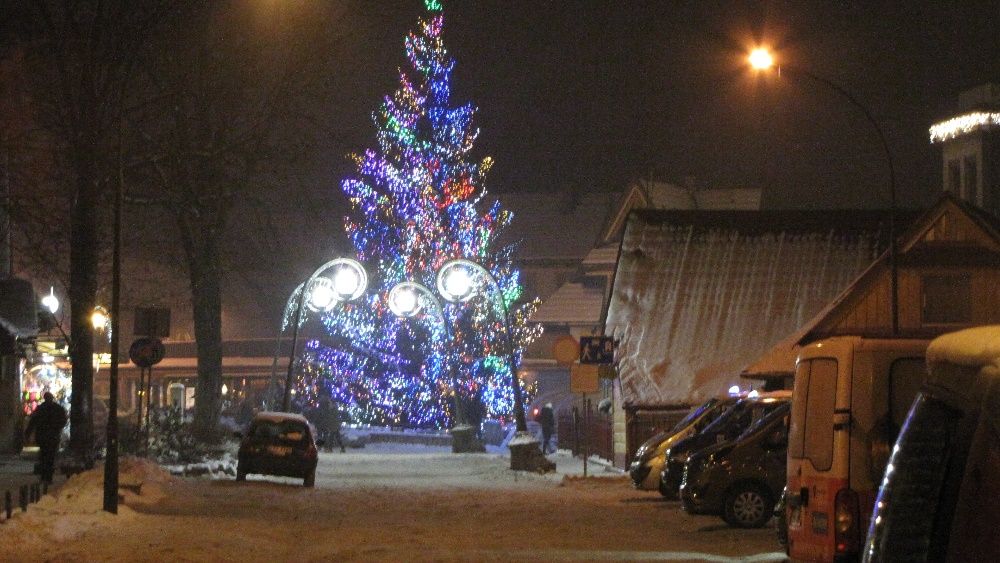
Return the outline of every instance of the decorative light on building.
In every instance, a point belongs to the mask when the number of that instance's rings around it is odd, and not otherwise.
[[[42,298],[41,302],[53,315],[57,312],[60,304],[58,298],[54,294],[54,287],[50,287],[50,294]]]
[[[1000,126],[1000,112],[974,112],[963,115],[935,124],[930,129],[930,139],[931,143],[946,141],[979,129],[987,129],[996,126]]]

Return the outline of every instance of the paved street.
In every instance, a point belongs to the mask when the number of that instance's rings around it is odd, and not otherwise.
[[[316,489],[305,489],[295,480],[251,478],[246,484],[228,480],[185,479],[149,474],[139,496],[128,494],[120,515],[111,516],[81,505],[85,499],[96,507],[101,506],[98,475],[83,475],[60,488],[60,500],[47,499],[0,527],[0,540],[6,546],[15,546],[14,561],[169,560],[184,561],[479,560],[690,560],[699,561],[780,560],[773,529],[733,530],[714,517],[692,517],[682,514],[676,502],[664,502],[657,494],[634,491],[623,477],[592,467],[600,477],[584,478],[565,474],[579,472],[579,461],[553,455],[562,468],[559,476],[511,473],[500,455],[454,455],[437,448],[423,448],[424,453],[379,452],[375,447],[360,452],[322,454]]]

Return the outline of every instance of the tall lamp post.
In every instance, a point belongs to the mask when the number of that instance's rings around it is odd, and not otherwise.
[[[510,382],[513,395],[516,426],[518,432],[527,432],[522,395],[515,357],[516,350],[514,346],[508,308],[497,280],[488,270],[478,263],[464,259],[453,259],[442,265],[437,274],[437,285],[439,293],[449,302],[460,303],[470,300],[476,293],[475,275],[481,276],[495,293],[501,309],[505,340],[508,353],[508,368],[510,372]]]
[[[425,309],[425,303],[430,303],[441,322],[445,337],[448,370],[452,383],[454,402],[454,421],[452,431],[452,448],[454,453],[475,452],[485,451],[483,444],[476,439],[476,430],[470,424],[459,394],[460,381],[457,367],[453,358],[453,334],[443,307],[436,295],[426,286],[418,282],[404,281],[393,286],[388,295],[388,307],[398,318],[413,318]]]
[[[895,174],[893,157],[882,129],[869,110],[844,88],[828,79],[801,68],[777,65],[772,54],[767,49],[758,48],[751,51],[748,58],[750,66],[759,71],[763,71],[775,68],[779,76],[786,74],[796,77],[802,77],[823,85],[831,89],[860,111],[876,132],[885,156],[889,174],[889,192],[890,198],[889,221],[889,252],[891,296],[890,301],[892,335],[896,337],[899,333],[897,244],[895,236],[895,221],[897,203]]]
[[[511,452],[511,469],[517,470],[546,471],[555,470],[555,464],[547,459],[542,452],[538,440],[527,431],[521,387],[517,373],[516,354],[510,319],[510,312],[496,278],[482,265],[467,259],[453,259],[443,264],[437,274],[437,286],[439,294],[446,300],[453,303],[461,303],[470,300],[477,292],[477,277],[485,281],[494,293],[501,310],[504,333],[508,351],[508,363],[510,374],[510,383],[513,395],[517,435],[509,445]]]
[[[281,409],[286,412],[290,410],[292,385],[299,327],[303,319],[303,308],[307,308],[314,312],[329,312],[340,303],[352,301],[361,296],[367,288],[368,279],[366,271],[360,263],[350,258],[336,258],[322,265],[297,289],[298,295],[294,319],[292,341]]]

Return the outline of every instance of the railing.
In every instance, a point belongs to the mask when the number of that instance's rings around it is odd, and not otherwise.
[[[18,502],[21,512],[26,512],[29,504],[37,502],[48,492],[48,483],[41,481],[38,483],[21,485],[18,491]],[[4,521],[8,520],[12,518],[14,508],[12,492],[8,490],[4,494],[4,502],[3,507]]]

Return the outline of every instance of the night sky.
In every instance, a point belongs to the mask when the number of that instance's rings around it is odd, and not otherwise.
[[[747,49],[760,42],[774,47],[782,64],[802,68],[840,85],[868,108],[884,131],[895,160],[901,205],[932,204],[940,188],[939,148],[929,145],[927,129],[933,122],[954,113],[958,91],[987,82],[1000,82],[1000,2],[630,2],[446,1],[444,40],[457,62],[453,77],[453,101],[477,104],[481,133],[476,152],[497,159],[488,188],[495,193],[546,190],[595,191],[618,190],[640,176],[705,187],[763,187],[766,207],[874,207],[887,204],[888,168],[875,131],[860,112],[828,87],[788,75],[757,76],[744,65]],[[351,3],[340,21],[345,39],[331,70],[336,92],[329,99],[329,152],[323,172],[334,184],[351,169],[344,155],[375,143],[370,114],[395,86],[396,68],[405,63],[402,40],[424,10],[420,0]]]

